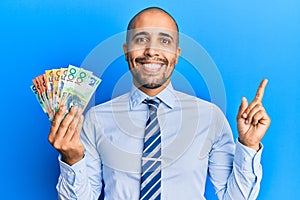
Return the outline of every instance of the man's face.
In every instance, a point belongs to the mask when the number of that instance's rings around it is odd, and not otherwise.
[[[128,32],[128,43],[124,45],[124,50],[134,81],[134,83],[138,88],[143,87],[149,89],[153,89],[158,88],[169,83],[171,75],[174,69],[175,64],[177,64],[178,57],[180,53],[180,48],[178,48],[178,35],[175,23],[169,16],[164,13],[160,13],[146,12],[137,17],[135,21],[135,28]]]

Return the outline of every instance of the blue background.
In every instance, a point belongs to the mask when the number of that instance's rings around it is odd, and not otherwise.
[[[262,160],[264,172],[259,199],[297,199],[300,182],[300,172],[298,168],[300,156],[298,145],[300,141],[299,122],[299,80],[300,52],[300,2],[296,0],[280,1],[273,0],[253,1],[230,0],[226,1],[182,1],[122,1],[78,1],[22,0],[16,1],[1,0],[0,5],[0,40],[2,111],[0,122],[2,127],[0,145],[1,150],[0,191],[0,199],[57,199],[55,188],[59,171],[57,160],[57,153],[47,141],[47,136],[50,124],[29,88],[32,78],[43,73],[45,69],[67,66],[71,64],[79,66],[90,52],[101,42],[113,35],[125,30],[129,19],[138,11],[148,6],[158,5],[170,12],[178,22],[181,32],[187,35],[203,46],[218,67],[224,82],[227,98],[226,115],[236,138],[235,117],[242,95],[252,100],[258,85],[262,78],[267,77],[269,81],[263,102],[272,119],[271,127],[263,139],[264,149]],[[128,70],[123,57],[119,57],[111,66],[119,66],[109,76],[109,71],[103,75],[103,82],[98,91],[101,97],[95,100],[99,102],[110,99],[113,86],[121,75]],[[193,83],[193,87],[199,97],[210,100],[209,92],[200,76],[197,84],[197,77],[184,77]],[[182,58],[177,69],[184,74],[190,74],[184,67],[187,62]],[[208,199],[215,199],[213,190],[209,184],[206,194]]]

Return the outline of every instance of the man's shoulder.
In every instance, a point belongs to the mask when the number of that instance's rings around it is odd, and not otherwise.
[[[128,108],[129,106],[129,93],[125,93],[125,94],[112,98],[112,99],[102,103],[96,105],[92,107],[91,106],[91,110],[98,112],[101,112],[110,111],[114,109],[118,109],[122,107],[123,108]]]
[[[174,90],[175,94],[178,99],[178,101],[183,102],[196,102],[198,106],[201,105],[199,106],[210,107],[215,107],[217,106],[213,103],[209,101],[193,95],[185,93],[180,91]]]
[[[206,113],[206,114],[210,113],[214,115],[216,114],[219,115],[224,115],[223,111],[219,108],[219,106],[214,103],[204,99],[200,98],[196,96],[185,93],[180,91],[174,90],[178,102],[181,106],[182,107],[189,108],[197,110],[202,113]]]

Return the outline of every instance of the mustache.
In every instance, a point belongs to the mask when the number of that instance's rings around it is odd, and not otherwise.
[[[166,65],[168,65],[168,60],[163,58],[155,57],[149,58],[151,57],[146,56],[144,57],[139,57],[135,59],[135,62],[146,62],[157,61],[161,62]]]

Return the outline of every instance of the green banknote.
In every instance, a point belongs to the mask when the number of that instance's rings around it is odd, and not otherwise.
[[[78,68],[77,71],[76,75],[72,82],[73,83],[68,86],[68,90],[66,93],[66,98],[64,99],[64,103],[67,107],[67,111],[68,110],[73,106],[75,105],[83,109],[86,105],[90,99],[86,91],[87,91],[88,87],[89,80],[92,75],[92,72],[89,71],[82,68]],[[73,67],[74,66],[70,66],[72,70]],[[66,85],[68,82],[67,80]]]

